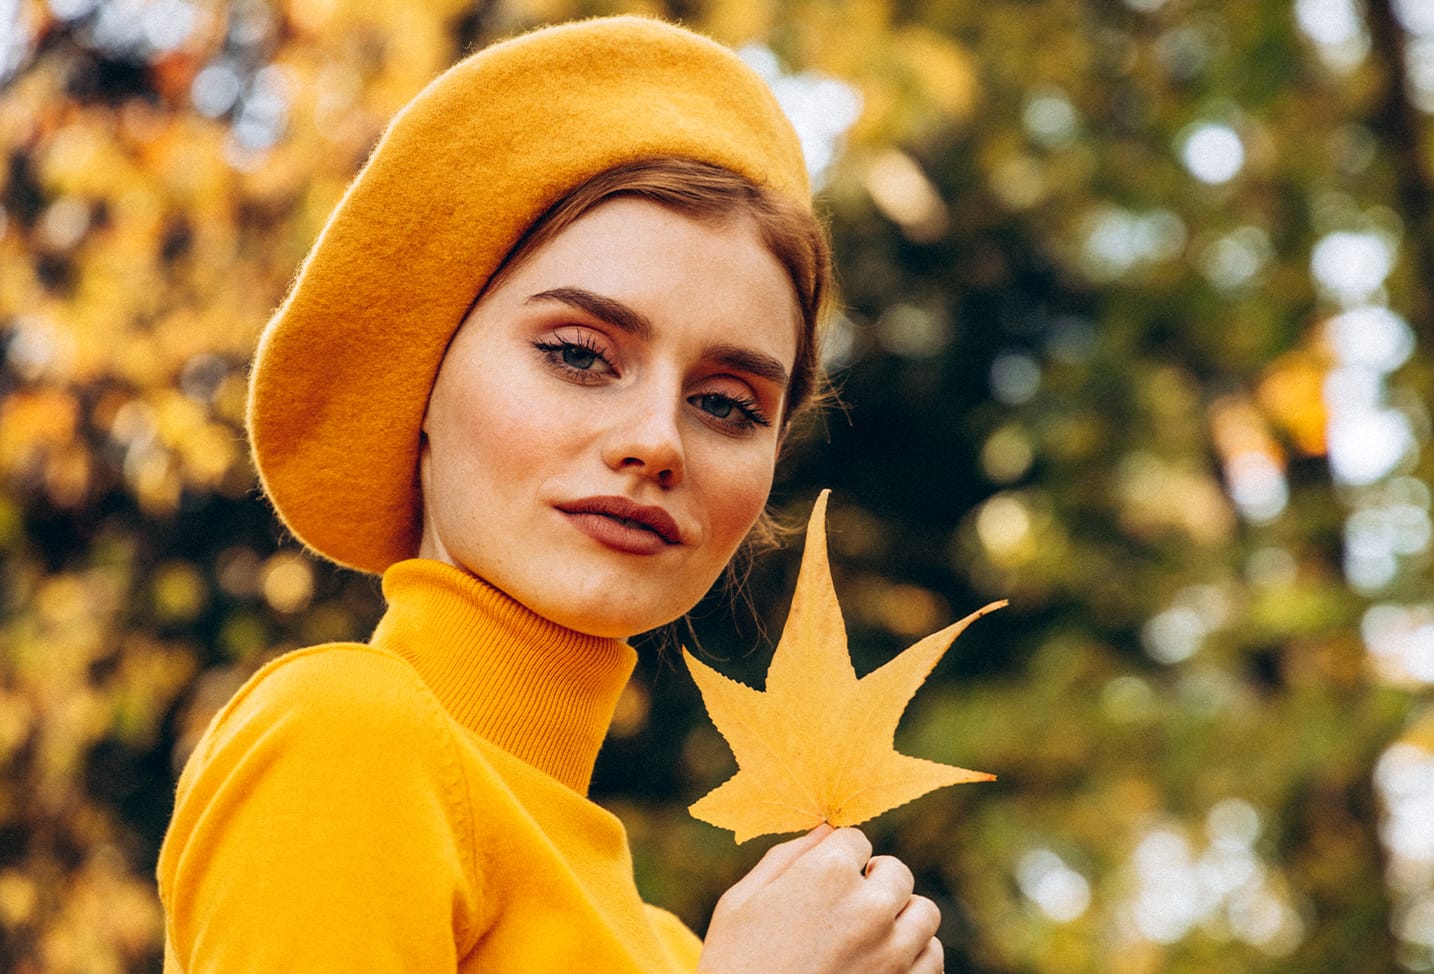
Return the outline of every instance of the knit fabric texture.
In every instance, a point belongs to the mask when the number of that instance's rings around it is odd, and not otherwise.
[[[707,38],[657,20],[617,16],[542,29],[487,48],[446,71],[398,114],[329,220],[284,301],[261,336],[251,376],[248,427],[253,456],[265,491],[288,529],[311,549],[341,564],[375,573],[416,554],[421,525],[416,479],[422,417],[446,347],[482,287],[526,229],[561,197],[597,174],[620,164],[660,157],[684,158],[722,166],[811,208],[810,190],[798,138],[765,82],[732,52]]]
[[[389,608],[369,645],[335,644],[291,652],[261,670],[213,720],[181,776],[176,809],[159,861],[160,892],[166,911],[166,974],[241,971],[463,972],[657,974],[695,970],[701,944],[673,915],[642,903],[634,884],[628,840],[619,820],[584,797],[596,754],[636,656],[627,644],[574,633],[541,618],[479,580],[435,561],[396,563],[383,578]]]

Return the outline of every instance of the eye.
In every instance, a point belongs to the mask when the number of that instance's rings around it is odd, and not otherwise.
[[[561,349],[560,355],[564,364],[573,368],[586,371],[592,369],[600,360],[600,356],[592,349],[570,344],[564,344]]]
[[[704,411],[718,418],[728,418],[736,407],[732,400],[727,397],[711,393],[697,397],[698,401],[697,405]]]
[[[726,394],[717,392],[703,392],[689,397],[688,402],[699,410],[718,428],[731,433],[746,433],[756,428],[770,426],[770,422],[755,399],[747,396]]]
[[[538,351],[547,367],[560,376],[581,383],[594,383],[616,374],[616,370],[595,339],[587,334],[578,334],[571,336],[558,335],[532,342],[534,349]]]

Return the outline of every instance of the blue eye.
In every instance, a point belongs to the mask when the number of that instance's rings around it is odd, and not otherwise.
[[[770,427],[770,422],[755,399],[714,392],[696,394],[688,398],[688,402],[706,416],[714,425],[733,433],[746,433],[758,427]]]
[[[599,360],[599,356],[594,350],[571,344],[565,344],[561,351],[563,363],[573,368],[586,371],[591,369]]]
[[[602,349],[591,343],[591,339],[585,337],[572,339],[558,338],[534,342],[533,346],[548,366],[558,374],[571,380],[584,383],[594,383],[603,381],[615,371]]]
[[[704,411],[718,418],[729,418],[736,404],[728,397],[710,393],[699,396],[697,405]]]

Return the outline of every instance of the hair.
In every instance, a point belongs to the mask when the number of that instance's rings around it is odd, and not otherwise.
[[[492,290],[540,248],[597,205],[617,197],[638,197],[698,219],[717,220],[746,216],[753,220],[765,245],[784,267],[792,282],[802,320],[781,422],[783,437],[795,419],[815,405],[826,387],[819,360],[818,337],[833,287],[830,247],[826,228],[815,215],[791,199],[720,166],[682,158],[662,157],[626,163],[606,170],[564,195],[528,228],[488,280],[478,298]]]

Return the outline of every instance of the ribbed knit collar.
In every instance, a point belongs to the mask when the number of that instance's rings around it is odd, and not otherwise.
[[[636,652],[624,642],[577,633],[545,619],[488,584],[442,562],[416,559],[395,563],[383,575],[383,591],[389,606],[370,641],[409,660],[455,721],[582,794],[586,794],[596,757],[623,689],[636,664]]]

